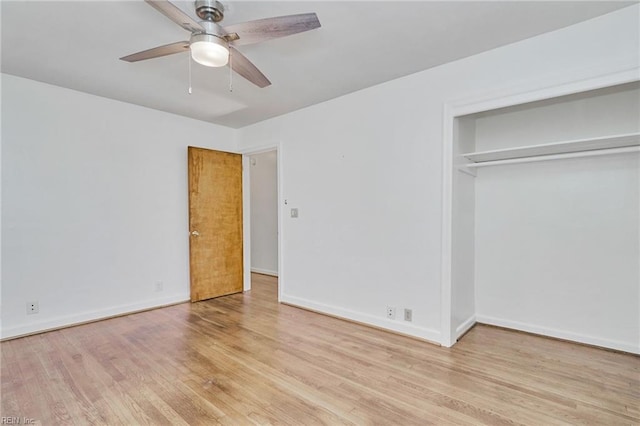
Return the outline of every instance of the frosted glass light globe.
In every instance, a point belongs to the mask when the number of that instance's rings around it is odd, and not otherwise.
[[[199,34],[191,37],[190,47],[192,58],[197,62],[205,66],[214,67],[221,67],[227,64],[229,56],[229,51],[224,41],[217,37],[209,34]]]

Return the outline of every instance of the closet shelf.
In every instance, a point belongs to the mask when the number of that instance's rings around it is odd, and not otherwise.
[[[474,163],[480,163],[542,156],[583,152],[597,150],[607,150],[617,148],[635,147],[640,146],[640,133],[625,134],[594,138],[575,140],[505,149],[484,151],[462,154],[462,156]],[[473,164],[466,165],[473,167]]]

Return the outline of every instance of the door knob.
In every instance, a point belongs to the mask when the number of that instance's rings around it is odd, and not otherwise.
[[[199,236],[199,232],[197,231],[193,231],[192,230],[191,235],[195,236]]]

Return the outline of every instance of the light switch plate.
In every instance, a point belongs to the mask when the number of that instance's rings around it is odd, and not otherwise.
[[[291,218],[298,218],[298,208],[291,208],[290,213]]]

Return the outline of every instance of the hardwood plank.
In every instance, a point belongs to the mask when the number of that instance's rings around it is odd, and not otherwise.
[[[0,343],[2,365],[0,371],[2,416],[23,416],[33,418],[40,424],[293,424],[345,424],[576,425],[619,425],[640,424],[640,357],[487,326],[476,326],[452,349],[443,348],[424,342],[277,303],[277,278],[253,273],[252,291],[191,304],[187,303]]]

